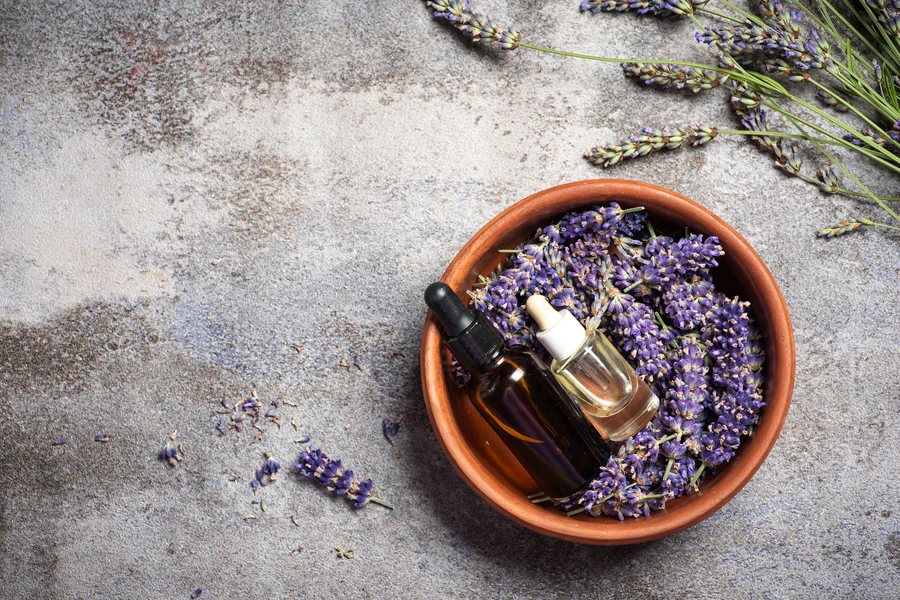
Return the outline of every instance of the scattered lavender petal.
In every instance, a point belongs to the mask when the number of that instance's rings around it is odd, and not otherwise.
[[[394,436],[396,436],[401,429],[402,417],[396,421],[394,421],[389,417],[384,417],[383,422],[383,433],[386,439],[392,444]]]

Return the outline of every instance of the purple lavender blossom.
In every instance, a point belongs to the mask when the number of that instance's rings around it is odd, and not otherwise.
[[[333,459],[320,449],[307,447],[299,453],[298,459],[294,464],[301,474],[317,482],[327,490],[340,496],[344,496],[353,502],[356,508],[361,508],[371,501],[393,509],[393,506],[371,495],[374,485],[371,479],[360,481],[351,470],[344,468],[341,461]]]
[[[640,134],[632,136],[628,139],[609,146],[598,146],[585,153],[584,157],[591,163],[599,166],[608,167],[616,165],[624,160],[642,157],[660,150],[674,150],[687,146],[695,146],[702,145],[714,139],[718,134],[717,129],[710,126],[700,126],[683,130],[678,128],[660,130],[647,127],[642,128]]]
[[[434,10],[434,17],[448,21],[456,28],[475,42],[492,43],[497,42],[504,50],[512,50],[518,47],[522,36],[517,32],[511,29],[497,27],[488,16],[475,12],[471,0],[428,0],[427,5]]]
[[[685,17],[693,14],[695,8],[704,6],[709,0],[586,0],[581,3],[580,8],[581,12],[591,12],[596,13],[601,11],[634,12],[640,15],[652,15],[673,18]]]
[[[622,66],[625,76],[636,78],[646,85],[662,89],[686,89],[696,93],[718,87],[726,82],[729,78],[728,74],[704,68],[676,65],[664,63],[623,63]]]

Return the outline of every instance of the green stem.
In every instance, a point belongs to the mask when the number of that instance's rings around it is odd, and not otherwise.
[[[565,514],[568,516],[573,516],[580,513],[585,512],[586,509],[584,507],[580,507],[580,508],[569,511]]]
[[[876,226],[889,229],[900,231],[900,227],[898,227],[881,223],[876,222],[872,222],[870,226]]]
[[[833,90],[810,78],[808,81],[818,88],[831,94],[847,105],[851,112],[855,114],[881,134],[891,143],[900,148],[900,144],[891,138],[883,129],[855,107],[848,101],[842,98]],[[895,123],[900,116],[895,114],[896,111],[892,111],[889,106],[887,109],[888,114],[874,106],[868,97],[863,97],[867,102],[881,114]],[[834,73],[830,73],[837,79],[849,87],[853,85]]]
[[[718,130],[718,135],[744,135],[760,137],[769,137],[804,140],[808,139],[801,135],[789,133],[770,131],[744,130]],[[843,145],[829,139],[817,138],[819,142],[834,145]]]
[[[704,462],[700,467],[695,473],[689,483],[689,486],[694,488],[697,491],[699,491],[696,485],[699,478],[702,474],[705,469],[706,465]]]
[[[645,206],[640,206],[636,207],[633,207],[628,209],[624,209],[620,211],[620,214],[625,214],[642,211],[645,210]]]
[[[817,125],[782,108],[770,101],[765,101],[763,105],[783,115],[790,120],[793,119],[806,126],[834,140],[838,145],[860,153],[865,155],[871,159],[896,172],[900,172],[900,165],[890,163],[866,147],[857,146]],[[816,139],[808,139],[811,143],[816,144]],[[854,131],[845,125],[844,129],[848,131]],[[892,155],[896,160],[899,157]],[[854,133],[862,135],[859,131]]]
[[[534,499],[531,500],[531,503],[536,504],[542,503],[550,500],[551,498],[548,496],[545,496]]]
[[[869,41],[870,36],[875,38],[875,33],[865,23],[852,7],[848,7],[853,11],[857,18],[869,31],[869,35],[864,35],[858,31],[844,15],[838,11],[826,0],[818,0],[820,7],[826,7],[827,11],[823,9],[823,14],[831,14],[838,18],[842,23],[846,27],[878,58],[884,63],[890,63],[874,44]],[[837,31],[832,22],[830,27],[821,22],[812,12],[801,3],[797,3],[798,8],[824,29],[828,29],[833,38],[839,38]]]
[[[652,59],[623,59],[603,57],[582,54],[553,49],[521,42],[519,47],[562,56],[611,63],[657,63],[700,68],[734,76],[734,71],[721,67],[706,64],[682,61],[676,61]],[[758,82],[758,78],[753,77],[753,81]]]
[[[735,23],[742,24],[746,21],[745,20],[736,18],[730,15],[723,13],[718,12],[705,7],[697,7],[694,11],[700,12],[718,17]]]
[[[375,503],[390,509],[393,511],[395,507],[391,504],[375,497],[370,496],[369,500]]]
[[[669,460],[663,476],[662,481],[665,482],[668,477],[670,473],[675,460],[674,458],[670,458]]]
[[[840,169],[858,186],[865,192],[896,220],[900,222],[900,216],[876,196],[839,161],[835,158],[822,146],[814,141],[811,141],[826,157]],[[795,119],[788,117],[792,124],[802,133],[806,133],[801,126],[797,123]]]
[[[732,4],[726,0],[718,0],[720,4],[743,16],[750,21],[754,23],[763,27],[768,27],[765,23],[761,18],[757,16],[747,12]]]
[[[863,197],[871,199],[870,195],[865,193],[846,189],[844,188],[838,188],[837,193],[843,195],[858,197]],[[890,202],[896,202],[900,201],[900,197],[876,196],[883,201]]]

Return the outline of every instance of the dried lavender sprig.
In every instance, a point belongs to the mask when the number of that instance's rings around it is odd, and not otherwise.
[[[900,231],[900,227],[879,223],[863,217],[857,218],[853,217],[846,220],[841,221],[830,227],[826,227],[817,231],[817,237],[825,237],[829,238],[845,234],[866,227],[880,227]]]
[[[695,10],[701,8],[707,4],[709,0],[588,0],[581,3],[580,8],[581,12],[590,12],[597,13],[601,11],[612,12],[634,12],[640,15],[652,15],[671,18],[688,17],[694,14]]]
[[[371,479],[360,481],[354,474],[352,470],[344,469],[341,459],[335,460],[321,450],[307,446],[299,454],[298,460],[294,464],[301,474],[318,482],[320,486],[324,487],[329,491],[353,501],[355,508],[361,508],[371,501],[393,510],[394,506],[371,495],[374,485]]]
[[[713,127],[704,125],[690,127],[687,131],[677,128],[672,131],[666,129],[660,130],[647,127],[643,128],[640,135],[636,135],[615,145],[607,146],[598,146],[585,153],[584,157],[593,164],[608,167],[615,165],[627,159],[632,159],[648,155],[658,150],[676,150],[686,145],[695,146],[702,145],[714,139],[718,134],[718,130]]]
[[[635,77],[646,85],[664,89],[687,89],[695,93],[715,88],[728,81],[730,75],[705,68],[692,67],[663,63],[623,63],[622,67],[626,77]]]
[[[475,42],[492,43],[497,42],[504,50],[515,50],[519,45],[522,36],[516,31],[509,28],[498,27],[488,16],[475,12],[471,0],[428,0],[426,5],[434,10],[433,16],[451,22],[453,26]]]

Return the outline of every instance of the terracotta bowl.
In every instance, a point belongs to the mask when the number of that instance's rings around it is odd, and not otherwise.
[[[450,354],[442,345],[439,329],[429,312],[425,323],[421,351],[421,373],[425,400],[434,431],[445,453],[464,480],[495,509],[517,522],[540,533],[575,542],[605,545],[633,544],[659,538],[696,524],[723,506],[751,479],[774,445],[786,418],[792,393],[795,368],[795,354],[792,329],[787,308],[775,280],[757,253],[735,230],[707,209],[672,191],[644,183],[620,180],[592,180],[567,184],[541,191],[511,206],[483,227],[460,251],[441,278],[463,298],[479,274],[487,275],[507,258],[498,250],[513,248],[533,234],[536,229],[568,211],[587,208],[595,204],[616,201],[623,207],[644,206],[651,216],[654,226],[662,230],[674,230],[688,226],[692,232],[718,236],[726,254],[713,274],[718,290],[751,302],[753,314],[761,330],[766,350],[764,399],[767,403],[753,437],[743,442],[735,458],[702,484],[700,493],[691,493],[668,503],[666,509],[638,519],[595,518],[582,514],[571,518],[552,506],[532,504],[526,496],[540,490],[477,412],[464,391],[455,386],[449,372]]]

